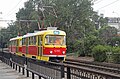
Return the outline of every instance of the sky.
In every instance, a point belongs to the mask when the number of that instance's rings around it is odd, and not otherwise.
[[[20,8],[24,7],[24,2],[29,1],[27,0],[0,0],[0,20],[16,20],[16,14],[19,10]],[[5,27],[9,26],[7,25],[8,21],[7,22],[3,21],[0,21],[0,27]],[[2,15],[1,13],[2,11]]]
[[[104,14],[104,17],[120,17],[120,6],[119,8],[120,4],[120,0],[94,0],[94,5],[92,6],[94,9],[94,11],[97,11],[100,15],[100,13]],[[24,2],[29,1],[27,0],[0,0],[0,13],[2,12],[2,14],[0,14],[0,19],[1,20],[16,20],[16,14],[19,10],[20,8],[24,7]],[[5,22],[1,21],[0,22],[0,27],[7,27],[8,26],[7,23],[9,22]]]
[[[120,17],[120,6],[119,8],[120,4],[120,0],[95,0],[94,5],[92,6],[94,9],[94,11],[98,12],[100,15],[100,13],[104,14],[104,17]]]

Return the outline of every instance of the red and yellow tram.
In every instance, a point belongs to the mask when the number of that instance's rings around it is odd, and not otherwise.
[[[64,61],[66,56],[66,33],[64,31],[58,30],[42,30],[44,31],[40,31],[33,33],[29,33],[23,36],[10,39],[11,44],[9,48],[10,48],[10,52],[21,56],[25,56],[31,58],[35,58],[39,60],[50,61]]]

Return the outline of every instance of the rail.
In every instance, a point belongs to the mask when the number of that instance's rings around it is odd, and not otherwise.
[[[102,71],[103,71],[107,73],[119,74],[120,72],[120,65],[116,64],[117,65],[104,63],[92,62],[88,62],[88,60],[86,64],[86,61],[82,62],[74,60],[70,60],[68,59],[63,63],[70,64],[83,67],[93,69],[99,71],[97,70]],[[96,63],[96,64],[95,65],[95,63]]]

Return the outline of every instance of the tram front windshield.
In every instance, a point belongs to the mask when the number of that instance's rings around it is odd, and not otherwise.
[[[45,45],[65,45],[66,44],[65,37],[66,36],[60,35],[46,35],[45,38]]]

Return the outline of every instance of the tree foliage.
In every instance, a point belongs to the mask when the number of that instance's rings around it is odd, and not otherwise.
[[[17,21],[8,25],[10,26],[5,29],[0,31],[1,32],[1,36],[2,34],[6,40],[3,40],[7,42],[10,38],[17,36],[19,34],[23,35],[29,32],[33,32],[43,26],[42,24],[44,23],[44,26],[45,28],[49,26],[57,26],[58,28],[59,29],[65,31],[67,35],[67,45],[68,49],[67,52],[70,53],[70,52],[74,53],[79,52],[80,56],[82,54],[87,55],[91,54],[93,46],[94,47],[100,44],[109,44],[105,42],[107,42],[111,39],[114,34],[116,34],[116,29],[114,28],[109,27],[105,27],[107,22],[105,18],[98,16],[97,12],[94,12],[92,6],[92,0],[43,0],[41,4],[40,0],[28,0],[28,1],[24,3],[24,7],[20,9],[19,10],[16,14]],[[2,32],[2,31],[7,32],[11,32],[5,35]],[[99,25],[102,28],[100,29],[99,30]],[[41,7],[44,6],[44,9]],[[39,27],[38,22],[40,25],[40,27]]]
[[[93,19],[94,12],[92,7],[91,6],[92,4],[90,0],[43,0],[43,5],[46,6],[50,6],[54,7],[57,17],[51,15],[50,13],[52,13],[52,9],[50,8],[44,8],[45,10],[44,9],[45,20],[44,20],[46,25],[49,26],[51,24],[53,27],[54,25],[55,21],[56,23],[58,28],[62,30],[66,31],[67,34],[68,44],[73,43],[74,45],[74,42],[90,35],[94,29],[95,28],[93,23],[92,23],[91,19]],[[42,5],[39,5],[40,0],[30,0],[26,2],[24,8],[21,8],[16,15],[17,21],[15,26],[19,28],[19,32],[22,34],[25,34],[27,32],[32,32],[36,29],[38,29],[38,27],[37,22],[24,22],[19,20],[34,20],[41,21],[41,19],[40,18],[44,16],[40,10],[40,9]]]
[[[117,35],[117,29],[114,27],[103,27],[105,28],[101,28],[99,31],[99,37],[103,42],[104,44],[108,44],[111,39]]]

